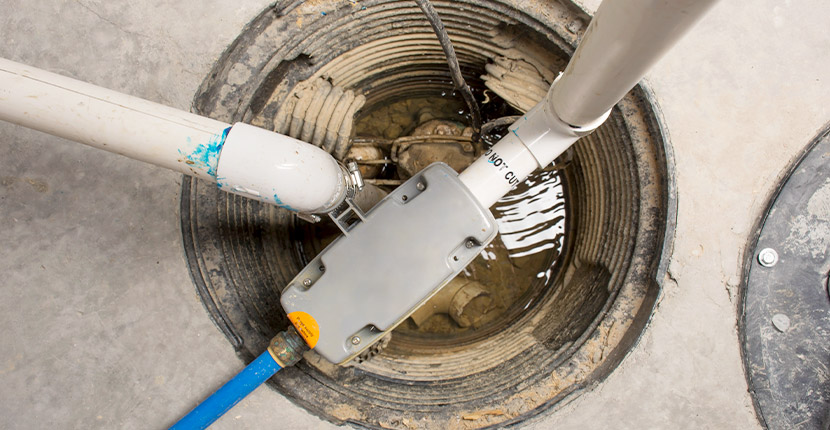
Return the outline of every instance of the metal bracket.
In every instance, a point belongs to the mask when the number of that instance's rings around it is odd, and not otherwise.
[[[321,221],[321,217],[319,215],[306,213],[296,213],[297,218],[298,218],[310,223],[317,223],[317,222]]]
[[[365,221],[366,217],[362,210],[355,204],[352,198],[347,197],[342,204],[333,210],[328,214],[338,228],[342,231],[344,235],[348,236],[350,230],[360,222]]]

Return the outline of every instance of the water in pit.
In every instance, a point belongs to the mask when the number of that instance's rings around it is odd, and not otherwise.
[[[446,312],[437,312],[424,319],[409,318],[396,329],[393,338],[422,343],[437,343],[450,342],[457,344],[483,338],[509,323],[534,303],[535,298],[550,285],[558,268],[557,263],[564,245],[566,226],[565,188],[558,171],[551,167],[534,173],[491,208],[499,227],[499,234],[459,276],[455,282],[465,283],[473,281],[484,290],[482,296],[488,299],[464,311],[473,314],[475,322],[464,328]],[[382,168],[363,170],[369,183],[380,180],[382,190],[391,191],[396,183],[406,179],[389,153],[395,139],[410,136],[428,121],[441,120],[451,128],[443,132],[456,136],[469,135],[468,123],[469,117],[464,102],[452,93],[443,92],[438,95],[402,99],[367,109],[355,121],[355,137],[370,142],[383,142],[376,145],[374,157],[386,161]],[[308,261],[339,235],[339,230],[330,222],[315,224],[298,224],[302,252]],[[484,121],[516,113],[495,97],[484,93],[484,99],[492,102],[482,104]],[[486,142],[495,143],[500,135],[486,136]]]

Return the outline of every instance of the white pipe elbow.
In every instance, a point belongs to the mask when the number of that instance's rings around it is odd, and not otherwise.
[[[293,138],[275,133],[243,123],[236,123],[231,128],[223,144],[219,158],[216,177],[218,187],[225,191],[279,206],[299,213],[321,213],[331,211],[344,200],[348,184],[343,168],[331,155],[317,147]]]

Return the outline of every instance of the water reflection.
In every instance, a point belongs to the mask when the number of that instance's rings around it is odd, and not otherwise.
[[[548,249],[561,250],[563,243],[565,228],[565,214],[564,189],[559,175],[552,169],[531,177],[518,187],[514,192],[498,201],[492,209],[497,221],[501,238],[512,259],[531,255]]]

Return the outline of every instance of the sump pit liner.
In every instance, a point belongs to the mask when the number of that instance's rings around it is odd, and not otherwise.
[[[674,204],[668,148],[648,93],[638,86],[617,106],[604,126],[575,145],[563,174],[569,199],[566,247],[551,285],[532,305],[489,338],[461,345],[412,351],[394,344],[362,367],[334,367],[310,358],[270,380],[273,387],[312,413],[337,423],[348,422],[371,428],[475,428],[516,424],[599,382],[613,370],[638,339],[651,314],[665,271],[667,244],[673,230]],[[365,94],[367,107],[395,97],[414,97],[451,89],[444,55],[414,1],[281,1],[260,14],[225,52],[195,98],[197,112],[228,122],[243,121],[270,128],[281,105],[297,83],[322,74],[335,84]],[[212,185],[184,178],[182,201],[183,240],[194,282],[208,312],[246,362],[263,350],[271,336],[288,325],[279,303],[279,291],[305,263],[300,224],[288,212],[219,191]],[[454,42],[463,71],[472,86],[481,88],[485,64],[497,56],[520,57],[556,71],[564,66],[590,17],[572,4],[542,1],[454,1],[434,3]]]

